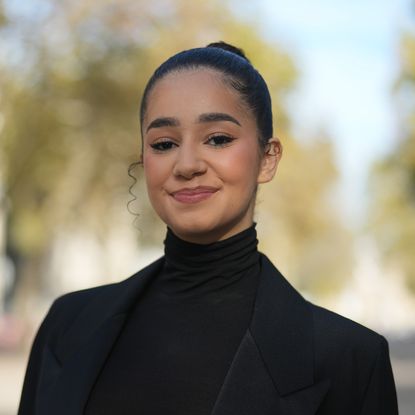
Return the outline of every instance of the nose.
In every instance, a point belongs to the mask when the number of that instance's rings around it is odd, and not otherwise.
[[[206,172],[206,163],[197,148],[193,145],[189,145],[185,143],[182,143],[179,148],[177,152],[177,158],[173,170],[173,174],[177,177],[181,177],[186,179],[190,179],[194,177],[194,176],[198,176]]]

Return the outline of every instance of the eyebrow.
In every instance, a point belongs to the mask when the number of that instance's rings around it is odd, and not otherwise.
[[[224,113],[218,113],[215,112],[211,113],[207,113],[201,114],[198,118],[198,123],[205,123],[222,121],[226,121],[231,122],[239,126],[241,126],[240,122],[235,118],[228,114]],[[153,128],[170,127],[176,127],[180,125],[180,123],[178,119],[174,117],[160,117],[153,120],[148,126],[146,132]]]
[[[151,128],[170,127],[176,127],[180,125],[180,123],[178,119],[173,117],[161,117],[153,120],[149,125],[146,130],[147,133]]]
[[[240,122],[236,119],[230,115],[225,113],[204,113],[206,114],[201,114],[198,119],[198,121],[202,123],[211,122],[224,121],[228,121],[234,123],[239,126],[241,126]]]

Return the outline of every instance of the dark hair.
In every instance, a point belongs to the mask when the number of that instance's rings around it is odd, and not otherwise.
[[[140,121],[142,126],[147,106],[147,101],[149,94],[157,82],[165,76],[170,73],[188,69],[195,69],[201,67],[210,68],[224,74],[224,82],[228,84],[240,94],[242,100],[252,112],[255,117],[259,135],[260,148],[264,149],[268,141],[273,135],[273,130],[271,100],[268,88],[263,78],[246,57],[242,50],[224,42],[212,43],[205,47],[192,49],[183,51],[171,57],[158,67],[148,82],[144,91],[141,102],[140,113]]]

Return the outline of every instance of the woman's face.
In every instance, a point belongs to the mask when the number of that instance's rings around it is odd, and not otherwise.
[[[272,179],[279,157],[275,161],[275,168],[271,165],[267,155],[262,156],[259,150],[257,126],[253,115],[242,103],[238,94],[223,83],[220,73],[207,69],[195,69],[168,74],[157,82],[148,97],[147,108],[142,127],[143,135],[143,163],[149,198],[156,212],[178,237],[188,241],[198,243],[209,243],[230,237],[252,225],[256,190],[257,184]],[[277,145],[277,153],[281,153],[279,140],[272,139]]]

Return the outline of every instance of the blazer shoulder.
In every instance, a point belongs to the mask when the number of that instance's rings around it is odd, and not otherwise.
[[[51,329],[55,328],[59,328],[59,332],[65,332],[67,327],[69,327],[72,323],[83,311],[86,307],[95,301],[103,304],[106,300],[111,301],[118,291],[123,291],[128,290],[128,286],[132,283],[157,267],[164,257],[162,257],[148,265],[129,277],[121,281],[66,293],[55,299],[50,308],[45,318],[44,322]]]
[[[345,402],[345,407],[349,406],[346,413],[377,414],[397,414],[396,393],[390,359],[388,342],[381,334],[354,321],[322,307],[310,303],[314,324],[314,344],[315,350],[314,361],[317,378],[329,378],[331,382],[331,392],[323,406],[328,409],[325,413],[336,413],[330,408],[336,408],[337,402]]]
[[[347,349],[356,348],[372,352],[378,349],[380,342],[386,341],[382,335],[371,329],[359,323],[341,315],[335,312],[309,302],[312,312],[316,339],[320,339],[329,344],[333,342]]]
[[[355,380],[359,383],[361,388],[367,383],[371,372],[379,358],[383,359],[385,364],[389,364],[389,348],[388,343],[384,336],[369,328],[361,324],[322,307],[310,303],[313,317],[314,330],[315,361],[317,370],[327,374],[330,373],[334,376],[339,378],[339,382],[345,382],[348,377]]]
[[[54,300],[49,310],[45,319],[47,321],[53,322],[53,325],[60,326],[70,324],[70,321],[76,317],[92,300],[108,291],[111,291],[119,282],[80,290],[79,290],[63,294]]]

